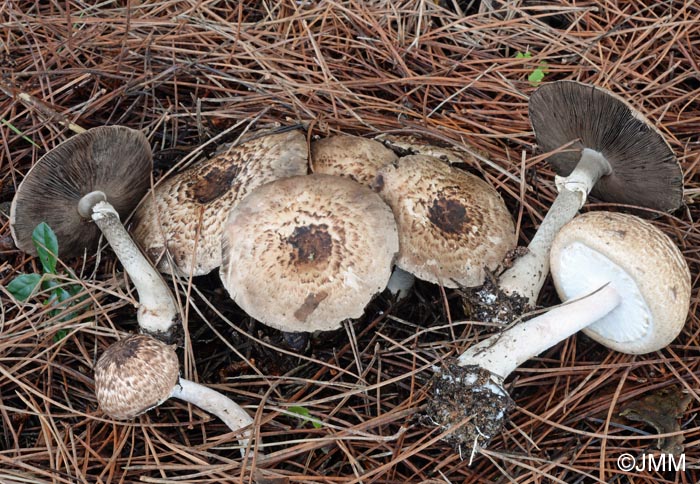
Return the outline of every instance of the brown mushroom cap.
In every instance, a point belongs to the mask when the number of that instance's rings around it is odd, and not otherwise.
[[[568,176],[579,161],[582,148],[588,148],[602,153],[612,168],[612,174],[601,177],[590,194],[600,200],[646,207],[663,211],[670,211],[679,207],[682,202],[683,181],[681,168],[671,148],[657,129],[642,115],[619,97],[601,88],[572,81],[559,81],[541,85],[531,96],[529,103],[529,114],[540,150],[546,152],[555,150],[573,141],[572,147],[547,158],[560,176]]]
[[[150,146],[146,138],[141,132],[122,126],[105,126],[94,128],[72,137],[44,155],[28,172],[18,189],[12,204],[10,220],[12,235],[18,248],[30,254],[37,254],[31,238],[34,229],[40,222],[46,222],[55,233],[59,242],[59,256],[72,257],[82,254],[84,250],[95,247],[101,232],[91,219],[81,217],[78,211],[78,203],[83,196],[93,191],[102,191],[123,219],[130,213],[149,188],[152,159]]]
[[[391,210],[381,198],[367,187],[347,178],[319,174],[276,180],[254,190],[232,210],[224,230],[222,241],[224,258],[220,273],[224,285],[236,303],[253,318],[280,330],[294,332],[337,329],[345,319],[360,317],[371,298],[384,289],[390,276],[392,264],[398,249],[396,226]]]
[[[349,177],[362,184],[369,185],[375,178],[378,170],[388,163],[392,163],[397,159],[397,155],[378,141],[355,136],[343,135],[338,135],[311,142],[310,155],[313,172],[317,173]]]
[[[563,227],[555,238],[550,255],[552,276],[558,293],[563,300],[579,297],[597,289],[610,280],[621,280],[620,287],[614,286],[622,295],[624,282],[628,278],[636,297],[624,297],[619,307],[597,322],[583,330],[589,337],[614,350],[626,353],[639,354],[657,350],[666,346],[678,335],[684,325],[689,307],[691,284],[688,266],[680,251],[670,238],[653,225],[632,215],[606,212],[589,212],[576,218]],[[619,277],[623,270],[627,274]]]
[[[494,270],[502,261],[507,252],[515,247],[516,239],[513,221],[501,197],[489,184],[477,177],[426,155],[411,155],[399,159],[396,163],[382,168],[375,182],[375,188],[391,207],[396,218],[399,231],[400,249],[397,266],[426,281],[442,284],[446,287],[477,286],[484,282],[485,268]]]
[[[122,420],[132,419],[167,400],[178,381],[179,365],[175,348],[147,335],[132,335],[111,345],[98,360],[95,367],[95,383],[97,400],[101,409],[112,418]]]
[[[214,157],[160,183],[137,210],[134,216],[133,236],[161,272],[175,272],[183,276],[207,274],[221,264],[221,234],[230,209],[251,190],[260,185],[280,178],[306,174],[308,167],[308,150],[304,134],[299,129],[275,134],[258,134],[256,138],[238,145],[221,148]],[[165,252],[167,246],[170,257]],[[175,267],[171,267],[171,259]]]

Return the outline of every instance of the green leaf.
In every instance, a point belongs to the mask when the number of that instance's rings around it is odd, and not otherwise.
[[[20,301],[26,301],[34,291],[41,280],[41,275],[37,274],[23,274],[13,279],[7,286],[8,291],[17,299]]]
[[[311,422],[314,428],[321,428],[322,424],[312,417],[311,416],[309,411],[305,407],[299,406],[292,406],[287,409],[291,412],[297,414],[300,418],[306,422]]]
[[[49,299],[46,303],[46,305],[52,305],[55,309],[51,311],[51,316],[58,316],[64,309],[73,306],[73,301],[68,305],[63,303],[74,296],[67,290],[62,287],[55,287]],[[78,313],[74,311],[61,318],[61,321],[67,321],[77,317]]]
[[[75,296],[81,293],[83,288],[81,285],[77,284],[73,284],[69,285],[67,290],[69,291],[72,296]]]
[[[66,337],[68,333],[68,331],[64,329],[59,329],[54,336],[54,342],[56,342],[60,341]]]
[[[531,85],[536,86],[543,80],[547,72],[546,64],[543,63],[538,67],[533,70],[528,77],[528,81],[529,81]]]
[[[68,291],[61,287],[58,287],[54,289],[54,294],[59,302],[63,302],[71,298],[72,294]]]
[[[518,52],[517,53],[515,57],[517,59],[527,58],[531,58],[532,57],[532,53],[528,51],[524,52],[526,53]]]
[[[58,242],[55,234],[49,226],[45,222],[41,222],[34,230],[32,234],[32,239],[42,264],[44,272],[54,274],[56,273],[56,268],[58,249]]]

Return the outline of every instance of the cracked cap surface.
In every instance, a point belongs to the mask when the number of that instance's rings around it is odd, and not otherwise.
[[[423,280],[454,288],[460,285],[470,287],[479,285],[484,281],[485,269],[494,270],[516,243],[515,227],[512,218],[499,194],[486,181],[428,155],[408,155],[381,169],[373,186],[392,208],[398,224],[400,243],[400,251],[397,261],[397,266]]]
[[[314,173],[317,173],[348,177],[362,184],[370,185],[376,176],[379,169],[388,163],[392,163],[398,158],[396,154],[378,141],[361,137],[345,135],[337,135],[315,141],[311,145],[310,154]]]
[[[222,238],[223,262],[220,272],[221,280],[235,302],[252,317],[272,327],[288,332],[338,329],[344,319],[360,317],[372,297],[386,287],[398,245],[396,226],[391,210],[379,196],[367,187],[348,178],[319,174],[276,180],[254,190],[232,210]]]
[[[174,347],[146,335],[132,335],[111,345],[98,360],[94,369],[96,397],[100,407],[109,417],[120,420],[132,419],[167,400],[178,381],[179,373],[179,362]]]
[[[297,129],[280,133],[260,132],[254,134],[254,138],[237,145],[226,145],[220,148],[212,158],[165,180],[157,186],[135,213],[132,232],[135,239],[161,272],[174,272],[180,276],[205,275],[221,265],[221,234],[229,212],[245,195],[256,187],[279,178],[306,174],[308,166],[308,150],[304,134]]]

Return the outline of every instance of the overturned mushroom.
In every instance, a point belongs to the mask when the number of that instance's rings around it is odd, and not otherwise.
[[[611,349],[630,354],[640,354],[658,350],[669,344],[681,331],[689,308],[691,286],[689,269],[680,251],[667,236],[651,224],[631,215],[602,212],[592,212],[580,216],[563,227],[554,240],[550,257],[557,290],[565,303],[541,315],[515,325],[472,346],[453,363],[440,370],[435,380],[434,395],[428,406],[428,418],[441,428],[454,430],[446,440],[463,450],[484,447],[501,429],[512,403],[502,383],[518,366],[580,330]]]
[[[574,217],[590,193],[601,200],[649,208],[660,211],[671,211],[679,207],[682,201],[682,172],[672,150],[661,134],[647,119],[619,97],[601,88],[572,81],[559,81],[542,85],[532,94],[529,104],[530,117],[540,150],[547,152],[571,145],[547,159],[561,177],[557,177],[558,195],[528,247],[528,253],[515,261],[514,265],[500,276],[500,289],[506,294],[523,296],[531,307],[535,304],[549,270],[548,254],[552,241],[561,227]]]
[[[148,189],[152,164],[152,155],[147,139],[141,132],[121,126],[107,126],[90,129],[67,140],[46,154],[31,168],[18,188],[11,207],[11,231],[17,247],[32,254],[36,253],[31,238],[32,231],[40,222],[46,222],[52,228],[60,242],[60,257],[75,257],[95,247],[102,232],[134,284],[139,294],[138,320],[141,330],[167,340],[173,338],[179,315],[173,296],[165,283],[136,246],[120,221],[120,217],[127,216]]]
[[[398,247],[396,225],[390,208],[370,189],[349,179],[327,175],[316,174],[282,179],[266,184],[249,193],[231,212],[223,233],[223,263],[220,270],[221,280],[235,302],[252,317],[269,326],[288,332],[306,332],[337,329],[345,319],[360,317],[369,301],[386,286]]]
[[[191,403],[220,418],[234,433],[252,425],[254,421],[239,405],[215,390],[180,377],[178,360],[174,347],[146,335],[132,335],[111,345],[102,355],[97,362],[94,370],[96,395],[99,406],[106,415],[118,420],[130,420],[160,405],[169,398],[177,398]],[[251,433],[249,428],[240,441],[242,454],[247,450]]]
[[[132,234],[161,272],[172,272],[183,276],[207,274],[221,265],[221,233],[230,209],[251,190],[260,185],[279,178],[307,174],[308,150],[304,134],[298,130],[289,130],[282,132],[258,132],[240,144],[221,147],[213,157],[160,183],[135,212]]]

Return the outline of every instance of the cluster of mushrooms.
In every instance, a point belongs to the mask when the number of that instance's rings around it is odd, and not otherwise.
[[[627,103],[601,88],[563,80],[543,85],[530,98],[530,115],[539,146],[558,173],[559,194],[524,255],[505,271],[501,263],[516,246],[515,226],[503,200],[490,184],[452,164],[466,161],[463,153],[403,137],[383,136],[373,139],[338,135],[308,143],[303,132],[293,129],[254,134],[239,144],[222,146],[210,159],[163,181],[147,194],[152,166],[150,147],[142,133],[123,127],[97,127],[67,140],[37,162],[18,189],[11,211],[12,233],[18,247],[32,253],[31,232],[38,223],[47,222],[57,234],[62,258],[93,250],[102,233],[135,285],[139,299],[137,318],[142,333],[117,342],[104,353],[95,366],[96,393],[103,412],[116,419],[131,419],[173,396],[184,399],[220,417],[232,430],[241,432],[242,451],[250,444],[252,418],[222,394],[180,378],[173,342],[180,326],[178,302],[158,271],[173,276],[193,277],[219,269],[221,281],[236,304],[257,321],[291,334],[338,329],[347,320],[361,317],[368,302],[386,288],[401,298],[409,292],[414,277],[450,288],[473,288],[483,306],[513,307],[512,300],[524,301],[523,310],[533,306],[549,271],[563,304],[527,321],[518,314],[507,315],[516,323],[482,341],[436,371],[426,419],[442,429],[456,449],[475,451],[500,432],[512,403],[503,382],[516,367],[579,330],[614,350],[636,354],[658,350],[676,338],[685,321],[690,299],[690,273],[678,248],[659,229],[633,215],[594,211],[575,217],[590,192],[600,199],[650,209],[646,213],[671,211],[682,203],[682,173],[673,153],[659,132]],[[145,197],[134,213],[131,236],[120,222]],[[486,286],[487,274],[496,274],[497,286]]]

